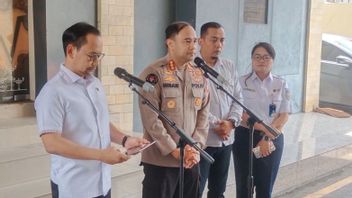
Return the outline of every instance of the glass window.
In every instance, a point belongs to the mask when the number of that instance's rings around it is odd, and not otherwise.
[[[324,41],[323,40],[322,45],[321,59],[327,61],[331,61],[336,62],[336,57],[341,55],[349,57],[351,57],[343,51],[337,47],[331,44]]]
[[[0,0],[0,77],[0,103],[25,100],[29,98],[29,53],[28,30],[28,0]]]

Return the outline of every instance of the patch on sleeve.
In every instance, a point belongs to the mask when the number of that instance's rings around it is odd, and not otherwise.
[[[146,81],[154,85],[158,83],[158,79],[159,80],[157,75],[152,73],[153,74],[148,74],[146,78]]]

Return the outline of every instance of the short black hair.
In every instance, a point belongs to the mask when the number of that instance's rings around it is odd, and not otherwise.
[[[211,28],[215,28],[217,29],[222,28],[224,27],[220,24],[216,22],[210,22],[203,24],[201,27],[201,31],[200,36],[202,37],[206,35],[208,29]]]
[[[264,42],[260,42],[256,44],[252,49],[251,53],[251,57],[253,57],[255,50],[260,47],[264,48],[268,53],[273,60],[275,59],[276,53],[274,48],[270,43]],[[246,78],[244,82],[244,83],[247,87],[247,80],[253,75],[254,71],[252,69],[252,71]]]
[[[83,22],[79,22],[71,26],[65,30],[62,36],[63,47],[65,55],[66,56],[67,54],[66,49],[69,44],[73,44],[78,49],[87,42],[86,37],[86,35],[91,34],[93,34],[99,36],[101,35],[100,31],[95,27],[87,23]]]
[[[177,21],[172,23],[166,28],[165,33],[166,40],[167,39],[171,38],[178,34],[181,30],[188,26],[192,26],[191,27],[193,26],[187,22],[183,21]]]
[[[268,53],[272,59],[275,59],[276,53],[274,48],[270,43],[264,42],[260,42],[258,43],[253,47],[251,52],[251,56],[253,56],[256,49],[260,47],[264,48]]]

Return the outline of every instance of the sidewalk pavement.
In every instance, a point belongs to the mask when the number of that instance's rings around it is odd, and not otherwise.
[[[296,188],[312,181],[317,178],[321,178],[333,173],[335,171],[352,163],[352,118],[336,118],[321,114],[312,112],[310,113],[298,113],[290,115],[289,120],[284,130],[285,140],[285,146],[278,177],[274,190],[274,197],[281,195]],[[142,169],[139,165],[140,156],[135,156],[126,163],[118,165],[113,169],[121,173],[119,177],[113,179],[112,195],[116,198],[137,198],[141,197],[143,174]],[[235,184],[233,164],[231,159],[231,166],[227,184],[226,197],[235,197]]]

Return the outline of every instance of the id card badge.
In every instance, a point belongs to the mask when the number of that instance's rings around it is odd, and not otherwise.
[[[272,102],[269,106],[269,117],[270,117],[274,116],[272,115],[276,113],[276,105],[273,103]]]

